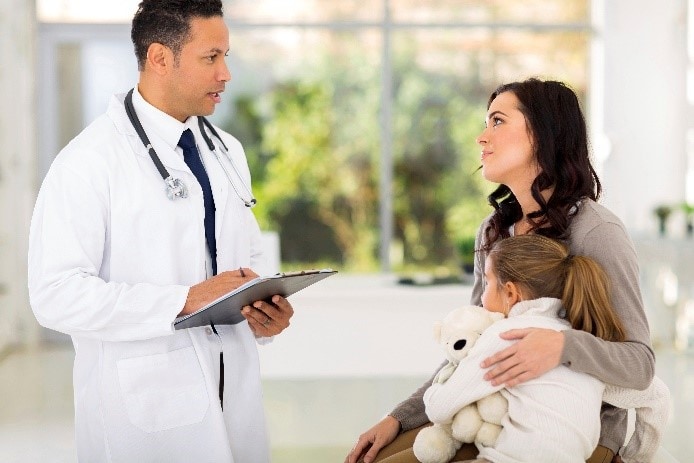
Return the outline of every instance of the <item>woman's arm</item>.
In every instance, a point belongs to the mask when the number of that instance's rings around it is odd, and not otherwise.
[[[492,366],[486,379],[512,386],[539,376],[561,363],[576,371],[587,373],[607,383],[635,389],[646,389],[654,376],[655,359],[650,343],[650,333],[640,293],[638,263],[632,243],[620,222],[610,213],[599,206],[593,207],[594,203],[588,202],[582,206],[588,208],[572,222],[569,243],[572,254],[583,255],[593,258],[603,267],[609,277],[612,290],[612,304],[627,333],[627,342],[608,342],[578,330],[568,330],[561,333],[541,329],[512,330],[501,335],[506,339],[520,341],[512,346],[486,359],[483,367]]]
[[[431,377],[416,391],[407,399],[396,406],[389,414],[400,422],[401,431],[407,431],[421,426],[429,421],[425,411],[425,407],[423,399],[425,391],[431,386],[434,378],[441,368],[449,363],[446,360],[439,366]]]

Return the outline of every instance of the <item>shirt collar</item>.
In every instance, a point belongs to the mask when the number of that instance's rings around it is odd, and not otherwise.
[[[563,318],[563,311],[562,302],[560,299],[545,297],[536,299],[520,301],[512,307],[509,313],[509,317],[521,315],[534,315],[545,316],[553,318]]]
[[[136,86],[133,93],[133,104],[142,124],[149,136],[155,135],[165,143],[173,150],[177,150],[179,140],[184,130],[191,128],[194,134],[198,131],[194,129],[195,117],[189,117],[184,124],[147,102],[142,96]]]

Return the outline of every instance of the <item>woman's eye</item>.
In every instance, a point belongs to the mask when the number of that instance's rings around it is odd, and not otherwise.
[[[496,126],[502,123],[503,122],[501,118],[496,117],[494,118],[493,119],[493,126]]]

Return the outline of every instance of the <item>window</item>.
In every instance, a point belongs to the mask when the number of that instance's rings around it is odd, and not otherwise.
[[[483,125],[487,96],[498,83],[534,76],[554,78],[570,83],[586,101],[589,71],[590,24],[587,0],[534,0],[518,5],[500,1],[446,0],[322,1],[238,0],[225,2],[225,14],[231,33],[228,63],[233,76],[213,121],[239,138],[244,144],[254,176],[254,191],[259,203],[255,211],[263,229],[280,232],[282,260],[286,268],[329,266],[346,271],[391,270],[405,275],[424,271],[456,276],[467,261],[476,228],[489,211],[485,197],[492,188],[478,174],[479,150],[474,141]],[[129,20],[138,2],[105,2],[95,20],[85,19],[88,1],[38,2],[44,41],[56,57],[44,75],[62,75],[61,82],[82,95],[81,108],[72,108],[73,99],[57,99],[58,89],[45,86],[46,98],[55,100],[55,111],[45,116],[47,133],[59,133],[43,149],[46,166],[66,138],[74,137],[75,123],[59,115],[80,113],[82,126],[94,117],[85,109],[107,103],[108,93],[126,91],[136,79],[135,58],[124,71],[123,57],[130,52]],[[95,86],[96,72],[119,62],[120,73],[109,72],[110,81]],[[87,22],[106,22],[107,17],[117,18],[116,24],[96,26]]]

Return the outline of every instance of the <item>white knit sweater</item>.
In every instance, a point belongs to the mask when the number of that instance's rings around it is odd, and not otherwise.
[[[609,385],[603,387],[603,383],[591,376],[571,370],[561,364],[540,377],[509,389],[494,387],[482,377],[486,371],[478,366],[483,359],[513,343],[497,336],[508,329],[534,327],[562,330],[568,329],[568,322],[557,317],[562,303],[558,299],[543,298],[515,304],[507,319],[497,322],[485,331],[445,384],[434,384],[424,394],[427,415],[432,422],[444,423],[451,421],[454,413],[464,406],[499,390],[509,402],[508,416],[503,421],[503,429],[494,448],[481,447],[479,456],[494,463],[517,462],[583,462],[592,452],[596,444],[600,429],[599,413],[601,400],[621,408],[635,410],[635,431],[621,454],[625,463],[650,463],[658,449],[669,414],[670,393],[668,388],[657,376],[644,391]]]
[[[455,412],[464,406],[497,391],[501,392],[508,401],[508,414],[503,423],[503,429],[493,449],[481,447],[479,457],[495,463],[545,462],[550,463],[583,463],[590,456],[597,445],[600,433],[600,412],[604,386],[602,382],[589,375],[573,371],[561,365],[537,378],[506,390],[502,385],[495,387],[482,378],[486,371],[479,364],[487,357],[509,346],[515,342],[501,339],[498,334],[511,329],[534,327],[562,330],[569,329],[568,323],[557,316],[562,303],[559,299],[543,298],[516,304],[510,311],[508,318],[495,323],[484,332],[450,378],[443,384],[433,384],[424,395],[427,415],[432,422],[445,423],[451,421]]]

